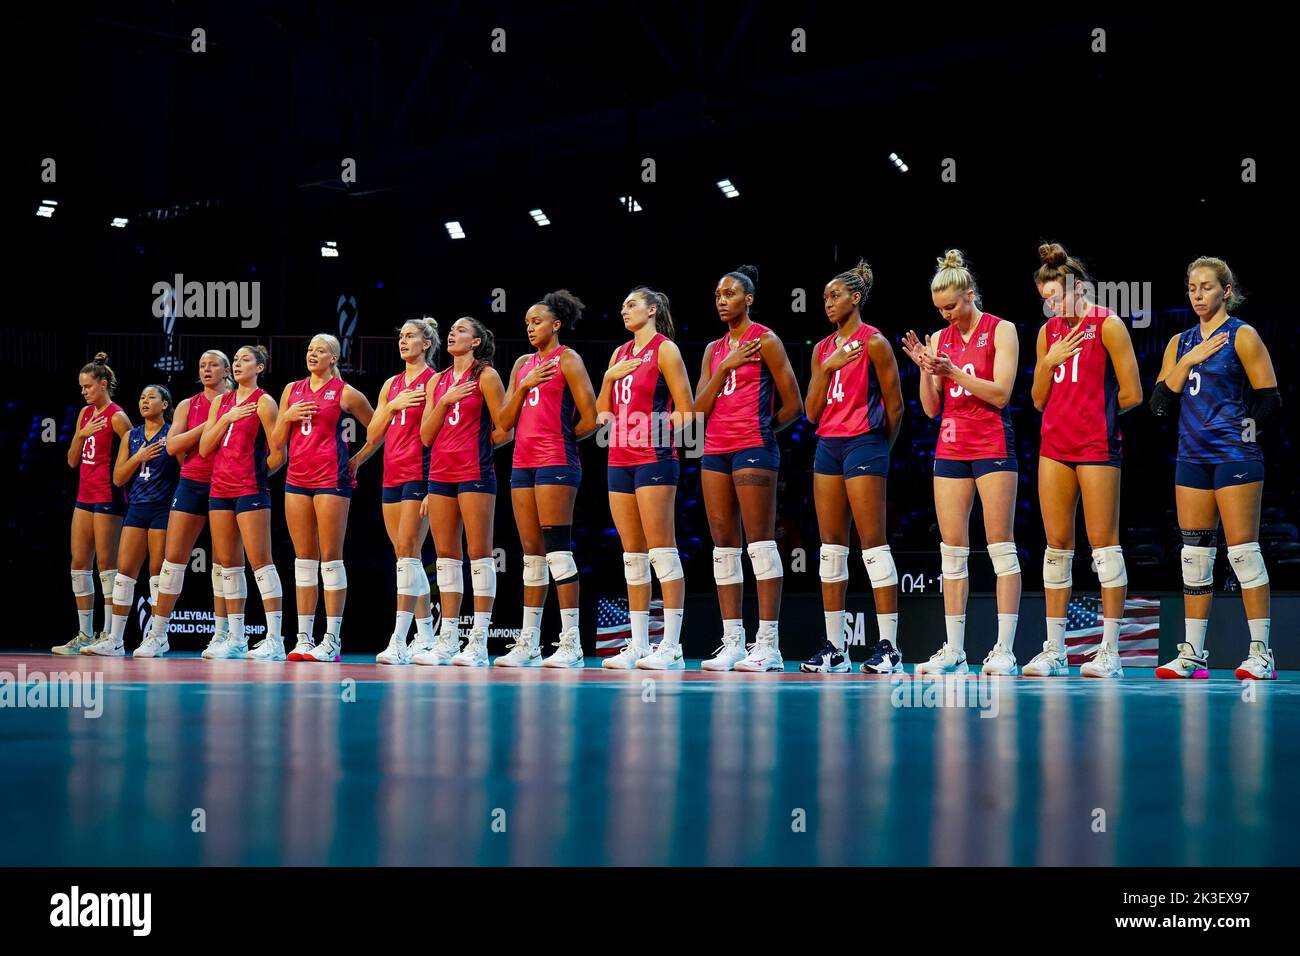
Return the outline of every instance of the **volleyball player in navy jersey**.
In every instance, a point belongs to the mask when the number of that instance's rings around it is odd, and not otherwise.
[[[137,582],[135,577],[147,554],[150,566],[149,591],[151,609],[156,609],[170,507],[179,479],[179,463],[167,452],[166,443],[172,421],[172,397],[163,385],[148,385],[143,390],[138,404],[143,423],[134,427],[120,447],[113,474],[114,485],[127,487],[128,507],[120,540],[112,600],[113,606],[111,625],[100,640],[80,651],[85,655],[120,657],[124,655],[123,635],[134,597]],[[144,656],[154,656],[146,649]]]
[[[104,631],[109,631],[119,538],[126,505],[122,492],[112,484],[110,474],[115,454],[114,443],[126,438],[131,428],[129,417],[111,398],[116,386],[116,377],[107,363],[107,355],[101,352],[79,371],[79,384],[86,407],[81,411],[67,457],[69,467],[78,468],[78,492],[71,525],[71,581],[79,619],[79,633],[68,642],[50,649],[57,655],[74,655],[97,640],[93,626],[94,604],[94,576],[91,570],[92,561],[98,564],[104,603]]]
[[[1183,539],[1182,558],[1186,636],[1175,659],[1155,670],[1160,678],[1207,678],[1209,665],[1205,645],[1212,596],[1217,527],[1222,520],[1229,561],[1239,582],[1250,635],[1249,655],[1236,670],[1237,679],[1275,679],[1275,669],[1270,643],[1270,598],[1269,579],[1258,541],[1264,474],[1264,456],[1257,440],[1259,430],[1280,408],[1277,380],[1268,350],[1254,328],[1228,313],[1244,300],[1232,271],[1222,259],[1202,256],[1189,265],[1187,292],[1200,323],[1170,339],[1151,401],[1152,412],[1163,417],[1179,406],[1179,439],[1175,482],[1177,513]],[[1254,397],[1248,404],[1248,385]]]

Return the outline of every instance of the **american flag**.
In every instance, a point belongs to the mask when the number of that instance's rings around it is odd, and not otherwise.
[[[1128,597],[1125,604],[1125,615],[1121,623],[1118,645],[1123,664],[1133,666],[1158,666],[1160,604],[1158,598]],[[1103,617],[1100,597],[1096,596],[1072,597],[1068,604],[1065,642],[1069,664],[1076,666],[1087,661],[1100,646],[1103,629]]]
[[[628,602],[626,597],[611,598],[599,597],[597,606],[596,656],[615,656],[631,637]],[[664,626],[662,600],[652,600],[649,611],[649,633],[652,644],[657,636],[662,637]]]

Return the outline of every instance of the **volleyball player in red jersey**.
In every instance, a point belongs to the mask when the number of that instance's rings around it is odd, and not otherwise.
[[[420,427],[428,383],[436,376],[432,364],[440,343],[438,324],[431,316],[406,321],[399,330],[399,351],[406,369],[386,381],[380,391],[378,403],[367,432],[369,443],[384,445],[382,507],[384,524],[396,557],[397,614],[394,631],[387,647],[376,656],[377,663],[395,665],[410,664],[412,655],[432,650],[434,639],[429,580],[422,559],[422,547],[430,526],[422,504],[427,493],[430,450],[420,439]],[[406,639],[414,616],[417,630],[417,637],[409,646]]]
[[[499,422],[505,392],[499,375],[490,364],[495,350],[493,333],[479,320],[464,316],[451,325],[445,347],[453,362],[427,388],[420,433],[423,442],[431,446],[428,492],[424,505],[438,554],[436,571],[442,616],[440,635],[430,650],[412,656],[413,663],[429,665],[487,666],[487,643],[496,588],[496,572],[492,549],[496,488],[492,456],[496,441],[506,439]],[[462,651],[459,636],[459,622],[463,591],[462,528],[469,553],[474,604],[473,624]]]
[[[728,331],[704,351],[694,410],[706,418],[701,477],[702,491],[714,546],[713,567],[723,625],[722,645],[713,657],[701,663],[704,670],[783,671],[778,627],[784,569],[775,539],[776,496],[780,454],[774,434],[802,415],[802,395],[782,342],[771,330],[750,318],[758,272],[754,266],[743,265],[721,278],[715,289],[715,308]],[[757,585],[759,602],[759,626],[755,643],[747,654],[743,618],[743,574],[740,545],[742,524]],[[779,393],[782,403],[777,411],[774,396]]]
[[[997,579],[998,638],[981,667],[985,675],[1014,676],[1018,671],[1013,647],[1021,592],[1021,576],[1013,531],[1018,477],[1014,435],[1008,407],[1017,370],[1019,342],[1014,324],[982,310],[975,281],[959,249],[946,252],[931,282],[931,298],[948,326],[921,342],[912,330],[906,335],[902,350],[920,367],[920,399],[927,416],[942,419],[934,460],[934,502],[939,525],[947,641],[928,661],[917,665],[917,673],[967,673],[964,643],[968,590],[969,522],[976,491],[981,500],[988,551]]]
[[[673,439],[693,412],[693,397],[681,353],[672,339],[673,327],[667,296],[646,287],[639,287],[628,294],[620,310],[625,327],[634,337],[612,353],[597,401],[598,421],[608,426],[608,492],[613,519],[621,540],[628,591],[631,637],[620,653],[601,662],[606,669],[684,669],[680,640],[685,590],[684,574],[675,541],[675,492],[680,471]],[[652,653],[648,638],[652,567],[664,593],[664,635]]]
[[[77,427],[69,447],[67,459],[69,467],[78,468],[78,492],[71,525],[71,581],[79,619],[78,634],[65,644],[50,648],[55,655],[75,655],[110,631],[112,598],[120,533],[126,506],[124,494],[111,482],[111,470],[115,459],[117,442],[125,440],[131,429],[130,417],[111,399],[117,384],[105,353],[101,352],[79,372],[79,384],[86,406],[79,414]],[[91,562],[97,563],[104,597],[104,632],[98,635],[94,630],[94,578]]]
[[[199,454],[200,439],[207,425],[210,408],[234,387],[229,359],[221,350],[207,350],[199,358],[199,378],[203,388],[201,392],[180,402],[173,417],[173,426],[166,438],[167,453],[181,462],[180,476],[168,517],[164,558],[160,572],[157,602],[148,633],[133,653],[133,657],[159,657],[169,650],[167,631],[175,604],[182,590],[184,575],[199,534],[207,523],[213,458]],[[228,631],[222,566],[214,559],[209,562],[214,604],[214,643],[224,643]]]
[[[863,672],[888,673],[903,670],[897,636],[897,572],[886,537],[886,485],[890,450],[901,426],[903,405],[897,366],[892,346],[878,330],[862,321],[861,310],[875,278],[869,265],[862,260],[854,268],[833,278],[824,288],[824,309],[835,331],[815,346],[805,408],[808,419],[817,425],[819,439],[814,464],[814,494],[821,538],[820,565],[827,640],[822,650],[800,666],[804,672],[847,672],[851,666],[843,644],[844,601],[848,578],[849,520],[856,525],[875,602],[879,634],[878,642],[862,666]]]
[[[288,467],[285,490],[285,518],[295,550],[296,607],[298,616],[297,643],[286,659],[297,661],[337,662],[340,656],[342,619],[347,596],[347,577],[342,553],[356,469],[379,447],[368,440],[350,459],[344,435],[344,414],[351,415],[366,428],[374,412],[364,395],[337,375],[341,349],[337,337],[320,333],[310,340],[307,352],[308,377],[285,386],[270,446],[278,450],[288,444]],[[314,623],[318,597],[317,575],[324,583],[327,623],[321,643],[314,642]],[[269,643],[256,659],[281,660],[284,649]]]
[[[571,329],[581,316],[585,304],[566,289],[550,292],[528,310],[524,319],[528,338],[535,351],[517,359],[512,369],[501,415],[501,428],[515,430],[510,494],[523,553],[524,604],[521,637],[494,665],[503,666],[583,667],[583,652],[580,638],[578,567],[573,557],[572,528],[574,505],[582,472],[576,443],[596,432],[596,396],[581,356],[560,342],[560,331]],[[561,619],[561,630],[555,653],[543,661],[540,650],[540,627],[549,578],[554,578]]]
[[[259,386],[258,377],[267,368],[267,352],[257,345],[241,347],[234,356],[232,371],[236,387],[211,404],[208,421],[199,443],[199,455],[213,457],[209,510],[215,562],[222,566],[224,595],[227,603],[228,634],[223,642],[216,635],[202,655],[209,659],[235,659],[253,655],[253,659],[267,659],[272,646],[279,645],[279,659],[284,659],[281,634],[282,586],[271,556],[269,478],[284,462],[283,449],[268,450],[268,436],[274,432],[278,409],[274,399]],[[254,653],[248,650],[244,624],[247,583],[240,546],[252,565],[267,620],[267,634]]]
[[[1040,294],[1053,315],[1039,331],[1032,393],[1036,408],[1043,412],[1038,483],[1039,502],[1047,540],[1043,572],[1046,606],[1047,640],[1042,651],[1023,667],[1024,676],[1062,676],[1069,673],[1064,637],[1072,580],[1076,511],[1080,497],[1103,605],[1103,636],[1099,652],[1079,670],[1084,677],[1123,677],[1118,641],[1126,595],[1127,576],[1119,535],[1121,440],[1118,416],[1143,402],[1137,362],[1128,329],[1116,314],[1087,300],[1085,284],[1089,279],[1083,265],[1057,244],[1042,244],[1039,249],[1041,264],[1034,278]]]

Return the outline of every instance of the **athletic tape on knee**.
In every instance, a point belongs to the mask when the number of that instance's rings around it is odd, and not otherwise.
[[[222,565],[214,563],[211,567],[211,577],[214,597],[224,597],[224,590],[223,569]],[[178,578],[177,591],[172,593],[179,593],[179,580]],[[166,569],[166,561],[164,564],[164,573]],[[164,588],[162,593],[167,593]],[[182,566],[182,575],[184,566]]]
[[[562,551],[548,551],[545,557],[552,578],[557,585],[565,584],[577,578],[579,571],[571,550]]]
[[[318,582],[318,575],[321,564],[319,560],[311,559],[295,559],[295,586],[309,588],[316,587]]]
[[[1125,586],[1127,582],[1126,568],[1121,545],[1096,548],[1092,551],[1093,568],[1098,576],[1099,583],[1102,588],[1111,588]]]
[[[542,526],[544,551],[547,553],[568,551],[572,551],[572,542],[571,525],[564,525]]]
[[[321,575],[324,591],[338,591],[347,589],[347,579],[344,561],[341,559],[321,563]]]
[[[244,565],[236,567],[223,567],[223,596],[229,600],[244,600],[247,596],[247,584]]]
[[[94,576],[92,572],[88,570],[73,570],[71,573],[71,583],[73,592],[75,597],[84,597],[94,595]]]
[[[1269,580],[1265,564],[1262,557],[1259,542],[1250,542],[1228,547],[1228,558],[1230,563],[1242,589],[1250,589],[1268,584]]]
[[[281,598],[283,594],[281,581],[274,564],[268,564],[255,570],[254,575],[262,600]]]
[[[137,580],[118,573],[115,579],[111,594],[112,604],[130,608],[134,594]]]
[[[822,582],[833,583],[847,581],[849,577],[848,566],[849,549],[846,545],[832,544],[822,544],[820,548],[819,563],[819,575]]]
[[[471,560],[471,577],[472,591],[475,596],[495,597],[496,591],[496,578],[495,559],[490,556]]]
[[[1184,545],[1181,552],[1181,564],[1183,587],[1185,595],[1198,595],[1211,594],[1213,590],[1213,570],[1217,549],[1212,547]]]
[[[1014,542],[1008,541],[1006,542],[992,542],[988,544],[988,551],[996,576],[1007,576],[1021,573],[1016,546]]]
[[[765,540],[750,543],[747,549],[754,571],[756,581],[783,577],[783,568],[778,547],[774,540]]]
[[[1063,589],[1072,587],[1072,568],[1074,551],[1047,547],[1044,554],[1043,571],[1043,584],[1045,589]]]
[[[713,571],[715,582],[719,586],[743,584],[743,570],[741,562],[741,549],[737,547],[714,547],[713,552]]]
[[[176,563],[164,560],[161,568],[159,588],[160,593],[171,595],[177,595],[181,593],[186,567],[184,563]],[[214,574],[219,570],[219,566],[213,566]],[[214,589],[219,578],[214,577]],[[216,589],[217,595],[224,592],[220,589]]]
[[[439,592],[463,593],[463,560],[459,558],[438,558],[436,565],[436,576]]]
[[[1216,547],[1217,529],[1181,529],[1181,535],[1184,545],[1199,547]]]
[[[648,553],[649,561],[656,575],[662,584],[681,579],[684,573],[677,549],[673,547],[666,548],[651,548]]]
[[[152,575],[149,579],[149,589],[151,606],[157,604],[158,600],[160,584],[160,575]]]
[[[897,584],[898,580],[896,568],[889,545],[883,545],[864,550],[862,555],[873,589]]]
[[[971,549],[967,546],[955,546],[940,542],[942,576],[946,579],[953,580],[968,578],[968,558]]]
[[[548,555],[524,554],[523,559],[523,584],[527,587],[545,587],[549,582]]]
[[[623,554],[625,579],[629,585],[647,585],[651,583],[651,571],[648,553],[639,552],[625,552]]]

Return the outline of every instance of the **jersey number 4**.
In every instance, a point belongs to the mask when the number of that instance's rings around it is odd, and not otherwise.
[[[827,394],[827,405],[832,404],[838,401],[842,403],[845,399],[844,389],[841,380],[841,370],[837,369],[833,380]]]

